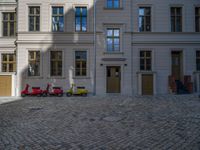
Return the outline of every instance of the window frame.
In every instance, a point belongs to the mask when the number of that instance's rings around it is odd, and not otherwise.
[[[194,9],[194,16],[195,28],[195,32],[200,32],[200,6],[195,6]],[[197,19],[198,17],[199,25],[198,27],[196,26],[197,22]],[[196,9],[199,9],[199,14],[196,14]],[[198,29],[198,30],[197,31],[197,29]]]
[[[64,71],[63,67],[63,63],[64,59],[63,60],[64,52],[61,50],[51,50],[49,54],[50,54],[49,60],[50,62],[50,67],[49,71],[50,73],[50,77],[63,77]],[[50,55],[54,52],[61,52],[61,59],[57,59],[57,58],[54,60],[50,59],[52,58],[52,55]],[[56,74],[52,74],[52,63],[51,65],[52,61],[56,62],[57,66],[56,64],[57,70],[56,68],[57,72]],[[58,68],[59,64],[59,60],[60,61],[62,66],[61,67],[61,75],[58,75],[59,69],[58,70],[59,66]]]
[[[16,27],[17,23],[17,19],[16,12],[2,12],[2,36],[5,37],[16,37],[16,29],[17,31]],[[7,35],[4,35],[4,23],[6,23],[7,21]],[[14,23],[14,30],[13,28],[14,32],[13,35],[11,35],[11,22]],[[4,20],[4,14],[7,14],[8,16],[8,20]],[[14,14],[14,20],[11,20],[10,18],[11,14]]]
[[[42,61],[41,56],[41,51],[39,50],[29,50],[28,53],[28,68],[27,73],[28,77],[40,77],[41,75],[41,59]],[[39,71],[38,69],[39,73],[38,75],[29,75],[29,67],[30,61],[34,61],[33,62],[35,61],[35,63],[39,62]],[[34,54],[34,59],[30,59],[30,52],[33,52]],[[36,58],[37,54],[36,55],[37,51],[39,54],[39,59]]]
[[[74,11],[75,15],[74,13],[74,18],[75,22],[74,20],[75,28],[75,30],[74,28],[75,32],[87,32],[88,30],[88,24],[89,26],[88,21],[88,7],[83,5],[84,6],[80,6],[76,5],[78,6],[74,6]],[[77,22],[76,19],[78,17],[80,17],[80,30],[77,30],[76,27]],[[85,31],[81,29],[83,29],[83,17],[87,18],[85,19],[86,21],[86,30]],[[80,8],[81,10],[80,16],[76,15],[76,8]],[[86,16],[82,15],[82,9],[85,8],[86,8]]]
[[[52,5],[51,8],[51,32],[65,32],[65,7],[62,5]],[[53,31],[53,17],[63,17],[63,30],[61,31]],[[55,14],[57,15],[53,14],[53,8],[63,8],[63,14],[62,15],[60,14]],[[56,11],[59,12],[59,10]]]
[[[74,76],[77,77],[88,77],[88,50],[75,50],[74,55]],[[79,69],[80,69],[80,75],[77,75],[76,72],[77,68],[76,67],[76,62],[78,61],[82,61],[80,62],[85,61],[86,67],[87,68],[83,68],[82,65],[81,65]],[[86,54],[85,53],[86,56],[86,60],[80,59],[77,60],[76,57],[76,52],[85,52]],[[87,74],[83,75],[83,69],[85,69],[85,73]]]
[[[152,32],[152,6],[146,5],[148,6],[144,6],[140,5],[142,6],[138,6],[138,31],[140,32]],[[140,29],[140,17],[143,17],[144,19],[144,30],[142,31]],[[146,22],[147,19],[145,18],[150,17],[150,30],[148,31],[146,30],[146,26],[147,22],[146,24],[147,20]],[[145,11],[146,13],[146,8],[149,8],[150,10],[150,15],[146,15]],[[142,9],[144,9],[144,15],[142,15],[144,16],[140,15],[140,9],[144,8]]]
[[[114,7],[115,5],[114,6],[115,0],[111,0],[112,2],[112,6],[110,8],[108,5],[108,1],[110,0],[106,0],[105,5],[107,9],[120,9],[121,7],[121,0],[118,0],[118,7]]]
[[[41,7],[39,6],[30,5],[29,7],[28,5],[28,31],[31,32],[40,32],[41,28]],[[30,17],[33,17],[34,19],[34,25],[33,23],[34,29],[32,30],[30,30]],[[36,25],[37,27],[36,22],[36,18],[39,17],[39,30],[36,30]],[[34,14],[30,14],[30,8],[34,8]],[[38,15],[36,12],[36,8],[39,8],[39,12],[40,11]]]
[[[9,73],[7,72],[12,73],[16,72],[16,54],[14,53],[1,53],[1,72]],[[13,61],[10,61],[9,59],[10,55],[13,55]],[[6,64],[6,71],[3,71],[3,64]],[[14,70],[10,71],[10,66],[8,65],[13,64],[13,69]],[[6,55],[6,59],[8,60],[4,61],[3,60],[3,55]]]
[[[195,56],[196,54],[196,61],[195,59],[196,65],[196,71],[200,71],[200,50],[196,50]],[[197,62],[199,59],[199,69],[198,67],[198,63]],[[197,53],[199,53],[199,57],[198,58]]]
[[[106,30],[106,52],[113,53],[117,52],[121,52],[121,29],[118,27],[107,27]],[[119,39],[119,50],[115,50],[115,46],[114,41],[115,39]],[[108,39],[112,39],[112,50],[110,50],[112,51],[108,50],[108,42],[107,41]],[[119,36],[117,37],[114,36],[114,30],[119,30]],[[112,36],[108,36],[108,30],[112,30]]]
[[[140,71],[152,71],[153,67],[152,69],[153,65],[152,67],[153,62],[152,53],[154,53],[150,50],[140,50],[139,53],[139,59],[140,57],[139,62],[139,67]],[[141,69],[141,60],[144,60],[144,69]],[[150,59],[151,64],[147,64],[147,60]],[[141,53],[144,52],[144,56],[142,57],[141,58]],[[147,53],[150,53],[150,57],[147,57]],[[150,69],[147,69],[147,66],[150,65]]]
[[[174,5],[176,6],[171,5],[173,6],[170,6],[170,31],[172,32],[183,32],[183,22],[184,22],[183,20],[184,18],[183,19],[184,15],[183,17],[184,11],[184,10],[183,6],[177,5],[179,6]],[[177,22],[177,18],[180,17],[181,18],[181,22],[179,23],[181,23],[181,27],[180,31],[176,30]],[[177,15],[177,9],[180,8],[181,9],[180,13],[181,11],[181,15]],[[175,11],[174,15],[172,15],[172,11],[173,7],[175,10],[173,11]],[[174,18],[174,24],[172,24],[172,19],[173,16]],[[172,25],[174,26],[174,31],[172,29]]]

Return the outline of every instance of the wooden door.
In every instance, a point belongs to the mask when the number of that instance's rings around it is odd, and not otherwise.
[[[142,95],[153,95],[153,75],[151,74],[146,74],[142,75]]]
[[[174,76],[176,80],[181,80],[181,65],[182,67],[181,62],[182,62],[181,57],[181,52],[172,52],[172,76]]]
[[[121,74],[120,67],[112,66],[114,67],[107,67],[107,93],[120,93],[120,86],[121,88],[120,81],[121,79],[120,78]]]
[[[10,75],[1,75],[0,78],[0,96],[11,96],[12,82],[12,76]]]

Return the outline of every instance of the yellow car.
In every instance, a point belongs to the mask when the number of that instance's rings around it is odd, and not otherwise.
[[[69,97],[74,95],[81,96],[87,96],[88,92],[89,91],[84,88],[86,87],[76,87],[75,83],[74,85],[73,83],[71,87],[66,93],[66,97],[67,95]]]

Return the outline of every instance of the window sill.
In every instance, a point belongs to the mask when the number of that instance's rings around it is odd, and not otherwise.
[[[66,77],[60,76],[51,76],[47,77],[47,79],[66,79]]]
[[[90,79],[92,77],[86,76],[74,76],[73,79]]]
[[[104,7],[104,10],[123,10],[123,8],[122,7],[116,8],[112,8]]]
[[[137,74],[156,74],[156,71],[150,71],[152,70],[148,71],[138,71]]]
[[[196,74],[200,74],[200,70],[197,70],[192,73]]]
[[[41,76],[27,76],[26,79],[43,79],[43,77]]]
[[[106,52],[103,52],[104,55],[108,55],[106,54],[113,55],[113,54],[116,55],[114,54],[122,55],[125,53],[123,52],[118,51],[114,52],[116,51],[110,52],[104,51]]]

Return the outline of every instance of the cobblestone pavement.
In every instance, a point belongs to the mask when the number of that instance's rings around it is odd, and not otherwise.
[[[27,98],[12,102],[6,103],[0,105],[0,150],[129,150],[140,149],[151,150],[149,149],[162,150],[181,149],[190,150],[200,150],[200,99],[195,95],[174,95],[172,96],[166,95],[150,97],[124,97],[120,96],[100,97],[88,97],[82,98],[78,97],[66,98],[67,97],[59,98],[54,97],[46,98]]]

